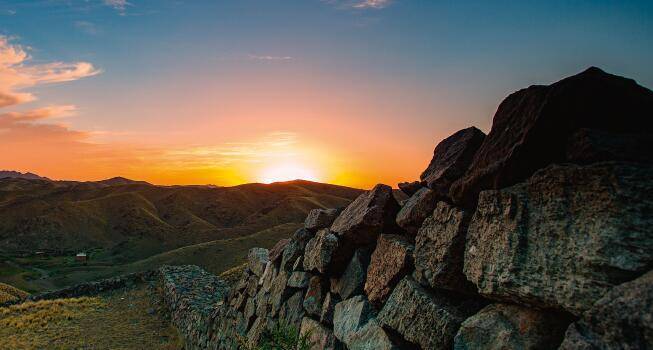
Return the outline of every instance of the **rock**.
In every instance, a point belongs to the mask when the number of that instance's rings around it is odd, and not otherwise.
[[[277,273],[277,269],[271,261],[267,265],[262,277],[261,278],[262,283],[260,283],[262,287],[263,290],[268,291],[271,289],[272,283],[276,277],[278,272]]]
[[[268,256],[269,254],[268,250],[263,248],[250,248],[248,255],[248,267],[256,276],[261,277],[265,269],[265,267],[269,260]]]
[[[304,250],[307,244],[315,235],[312,231],[308,230],[305,228],[299,228],[293,235],[291,239],[291,241],[296,242],[301,250]]]
[[[290,241],[290,239],[280,239],[275,245],[269,252],[269,261],[273,262],[273,263],[277,261],[278,259],[282,257],[283,253],[284,250],[286,246]]]
[[[292,326],[296,328],[300,330],[301,322],[305,314],[303,307],[303,298],[304,292],[300,290],[294,293],[282,306],[279,312],[279,320],[284,323]]]
[[[333,324],[333,316],[335,305],[342,301],[336,294],[331,293],[327,293],[324,299],[320,314],[320,322],[331,325]]]
[[[653,152],[643,151],[653,149],[653,138],[650,133],[629,133],[617,134],[607,131],[583,128],[573,133],[569,139],[565,157],[566,161],[574,163],[585,164],[611,160],[621,160],[641,162],[649,162],[653,161]]]
[[[255,320],[256,314],[256,301],[255,297],[252,297],[247,299],[245,306],[244,312],[244,316],[247,322],[247,323],[248,328],[251,323]]]
[[[268,315],[269,307],[269,294],[262,289],[261,289],[255,298],[256,306],[256,315],[259,317],[264,317],[264,318]]]
[[[306,288],[308,285],[310,277],[311,279],[311,274],[307,272],[301,271],[296,271],[292,272],[289,279],[288,280],[287,285],[288,287],[299,288]]]
[[[563,309],[577,316],[587,310],[613,286],[632,279],[646,272],[653,263],[653,195],[653,165],[640,165],[633,163],[605,162],[587,166],[569,165],[553,165],[536,173],[528,182],[497,191],[481,192],[477,209],[468,228],[464,268],[467,278],[476,284],[480,293],[490,298],[530,304],[544,308]]]
[[[275,316],[283,304],[291,294],[294,291],[286,286],[290,275],[287,271],[280,271],[276,278],[273,280],[271,289],[270,290],[270,296],[269,301],[271,308],[271,315]]]
[[[513,93],[501,103],[494,117],[491,130],[476,154],[466,174],[452,185],[451,192],[454,202],[467,208],[473,206],[480,191],[503,188],[525,180],[536,171],[553,163],[565,163],[570,137],[581,128],[606,131],[612,134],[645,133],[650,135],[653,130],[653,123],[650,117],[653,113],[653,92],[639,85],[633,80],[605,73],[599,69],[593,67],[577,75],[567,78],[548,86],[533,86]],[[626,160],[633,156],[626,153],[626,159],[622,158],[620,153],[614,153],[612,160]],[[585,163],[581,154],[572,159]],[[649,153],[647,149],[641,148],[640,153]]]
[[[371,190],[361,195],[353,202],[337,217],[330,229],[338,236],[340,243],[333,262],[333,269],[336,274],[340,274],[348,264],[356,249],[374,243],[381,232],[400,232],[400,228],[396,224],[395,219],[399,210],[399,206],[390,187],[379,183]]]
[[[257,292],[258,289],[259,279],[256,275],[252,275],[248,277],[246,289],[245,288],[246,293],[250,296],[255,296]]]
[[[493,304],[486,307],[476,314],[463,322],[454,340],[454,350],[486,349],[491,350],[516,349],[557,349],[563,338],[568,319],[554,313],[544,312],[508,304]]]
[[[424,220],[431,215],[438,201],[438,195],[432,190],[428,188],[422,188],[409,199],[403,206],[397,215],[396,222],[402,228],[412,237],[416,235]]]
[[[324,299],[326,293],[326,287],[324,282],[320,276],[313,276],[308,283],[308,288],[305,295],[303,304],[304,308],[308,314],[317,317],[319,317],[321,313]]]
[[[334,329],[334,333],[337,338],[344,343],[348,344],[350,336],[367,324],[367,322],[375,316],[373,308],[364,296],[359,295],[347,300],[338,303],[335,307],[333,318]]]
[[[339,213],[337,209],[312,209],[309,213],[305,221],[305,229],[310,230],[316,231],[320,229],[329,228],[336,218]]]
[[[398,184],[398,188],[405,194],[409,197],[413,195],[422,188],[424,187],[424,184],[420,181],[415,181],[413,182],[403,182]]]
[[[301,271],[303,268],[303,256],[299,256],[295,261],[295,262],[292,266],[292,271]]]
[[[371,253],[369,249],[358,249],[355,253],[341,277],[337,279],[333,290],[338,293],[342,299],[347,299],[357,294],[362,294],[363,292],[366,279],[367,269],[369,265]]]
[[[486,136],[483,132],[473,126],[459,131],[441,141],[435,148],[433,157],[427,169],[421,174],[420,178],[427,186],[433,190],[436,195],[442,198],[449,198],[449,190],[453,182],[457,180],[464,175],[471,163],[477,151],[481,146]]]
[[[256,346],[259,342],[266,328],[266,319],[258,317],[254,322],[249,330],[247,334],[247,343],[251,346]]]
[[[341,350],[343,349],[342,345],[333,334],[331,330],[325,327],[318,322],[305,316],[302,320],[301,325],[300,335],[304,336],[308,334],[308,341],[311,345],[310,350]]]
[[[580,320],[570,325],[560,350],[581,349],[653,349],[653,270],[639,278],[615,287],[594,304],[592,308],[583,314]]]
[[[471,216],[464,211],[454,207],[444,202],[439,202],[431,216],[427,218],[420,229],[416,239],[415,254],[415,279],[423,285],[433,288],[439,288],[465,292],[475,292],[475,286],[468,281],[463,273],[466,232]]]
[[[322,229],[307,244],[303,262],[304,269],[307,271],[318,271],[321,273],[326,273],[329,267],[335,252],[339,244],[338,238],[327,229]]]
[[[443,293],[428,291],[410,277],[406,277],[397,286],[378,315],[377,319],[383,326],[392,329],[398,333],[407,341],[418,345],[423,349],[451,349],[454,338],[461,323],[468,317],[475,313],[480,308],[478,304],[468,303],[463,299],[455,299],[451,296]],[[334,323],[338,321],[334,315]]]
[[[387,332],[383,329],[375,319],[372,319],[363,327],[349,337],[347,347],[351,350],[396,350],[408,348],[409,347],[399,346],[395,344],[396,340],[391,339]]]
[[[364,289],[371,303],[377,306],[382,305],[388,297],[397,283],[413,269],[413,247],[404,237],[397,235],[390,235],[384,234],[379,236],[376,248],[373,253],[367,273],[367,278],[365,284]]]
[[[299,242],[292,240],[285,246],[282,257],[280,269],[286,271],[293,271],[293,264],[298,258],[302,256],[304,249]]]

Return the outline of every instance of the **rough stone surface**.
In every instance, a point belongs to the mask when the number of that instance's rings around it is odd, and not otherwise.
[[[371,303],[377,306],[382,305],[388,297],[397,283],[413,269],[413,252],[414,248],[403,236],[395,235],[380,235],[370,263],[364,289]]]
[[[570,320],[554,313],[543,312],[514,305],[504,304],[493,304],[486,307],[476,314],[463,322],[454,340],[454,350],[486,349],[491,350],[516,349],[529,349],[538,350],[557,349],[563,338],[565,329]]]
[[[494,117],[492,128],[476,155],[466,175],[452,185],[451,192],[455,203],[465,206],[473,206],[480,191],[488,189],[499,189],[523,181],[539,169],[553,163],[561,163],[566,161],[568,141],[572,134],[582,128],[607,131],[613,134],[632,133],[646,133],[650,135],[653,130],[653,92],[639,85],[633,80],[609,74],[593,67],[577,75],[567,78],[548,86],[533,86],[513,93],[501,103]],[[577,153],[573,160],[584,162],[582,154]],[[624,160],[617,152],[615,160]]]
[[[340,243],[333,264],[334,272],[341,273],[347,265],[357,248],[374,243],[381,232],[397,232],[401,229],[396,225],[395,219],[400,207],[393,194],[391,187],[379,183],[371,190],[361,195],[345,209],[336,219],[330,229],[338,236]]]
[[[341,277],[338,278],[334,286],[334,291],[339,294],[342,299],[347,299],[355,295],[363,293],[367,271],[370,262],[370,258],[371,253],[370,249],[358,249],[355,253]]]
[[[309,334],[308,340],[312,345],[310,349],[313,350],[340,350],[344,349],[338,339],[333,334],[332,330],[322,325],[318,322],[305,316],[302,320],[301,325],[300,334],[303,335]]]
[[[288,280],[287,285],[288,287],[299,288],[306,288],[308,285],[311,275],[310,273],[302,271],[295,271],[293,272],[292,272]]]
[[[653,263],[653,194],[653,166],[630,163],[606,162],[587,166],[569,165],[553,165],[536,173],[528,182],[498,191],[484,191],[479,198],[479,204],[468,229],[464,271],[468,279],[476,284],[480,293],[494,299],[520,302],[538,306],[562,309],[577,315],[588,309],[613,286],[634,278],[646,272]]]
[[[320,322],[331,325],[333,324],[333,316],[335,305],[342,301],[336,294],[331,293],[327,293],[324,299],[320,314]]]
[[[466,304],[464,300],[459,300],[442,293],[428,291],[410,277],[405,277],[395,289],[379,314],[377,318],[381,324],[397,332],[407,341],[418,345],[423,349],[451,349],[454,338],[461,323],[479,309],[479,305],[472,303]]]
[[[332,258],[339,244],[338,238],[327,229],[322,229],[307,243],[303,263],[304,269],[307,271],[318,271],[322,274],[327,272],[332,261]]]
[[[411,196],[407,202],[403,206],[397,215],[396,222],[402,228],[412,237],[416,235],[419,229],[426,218],[431,215],[438,201],[438,195],[432,190],[428,188],[421,188],[418,192]]]
[[[279,320],[300,330],[302,320],[305,314],[303,307],[303,298],[304,292],[301,290],[296,292],[283,304],[279,313]]]
[[[265,269],[265,267],[269,260],[269,250],[262,248],[250,248],[248,255],[248,267],[256,276],[261,277]]]
[[[293,271],[293,264],[298,258],[302,256],[304,249],[299,242],[292,240],[284,247],[282,254],[282,258],[280,266],[280,269],[286,271]]]
[[[432,160],[426,170],[421,174],[420,179],[439,196],[448,198],[450,186],[465,173],[472,161],[477,151],[485,139],[485,134],[474,126],[457,132],[443,140],[436,146]]]
[[[590,163],[613,160],[621,160],[641,162],[649,162],[653,161],[653,152],[647,151],[653,148],[653,138],[650,133],[622,133],[616,134],[608,131],[582,128],[572,134],[569,139],[565,157],[567,162],[580,163]]]
[[[614,288],[600,299],[591,309],[584,313],[580,320],[569,326],[561,350],[582,349],[653,349],[653,270],[636,280],[622,284]]]
[[[411,196],[424,187],[424,184],[420,181],[416,181],[412,182],[403,182],[398,184],[398,188],[405,194],[408,196]]]
[[[312,230],[316,231],[325,228],[329,228],[336,218],[339,213],[337,209],[312,209],[309,213],[305,221],[305,229]]]
[[[375,319],[372,319],[364,326],[348,337],[348,348],[351,350],[394,350],[405,349],[409,347],[398,347],[388,334],[379,324]]]
[[[279,259],[282,257],[284,250],[286,246],[290,241],[290,239],[280,239],[275,245],[269,252],[269,261],[273,262],[274,264]]]
[[[466,231],[471,217],[467,213],[444,202],[439,202],[436,208],[423,224],[416,238],[415,253],[415,277],[421,284],[434,288],[440,288],[465,292],[470,291],[475,291],[475,287],[466,278],[463,272]]]
[[[333,319],[335,336],[341,341],[347,345],[351,336],[365,325],[371,319],[376,315],[371,305],[364,296],[359,295],[347,300],[338,303],[335,307]]]
[[[307,284],[308,286],[304,299],[303,306],[307,313],[315,317],[319,317],[321,313],[324,299],[326,293],[326,287],[324,282],[320,276],[313,276]]]
[[[285,271],[280,271],[276,278],[273,280],[272,285],[270,291],[270,296],[269,301],[271,308],[271,313],[274,317],[283,304],[292,293],[292,289],[287,288],[287,284],[290,274]]]

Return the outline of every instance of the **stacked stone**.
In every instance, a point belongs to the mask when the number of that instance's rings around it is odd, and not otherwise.
[[[310,212],[304,226],[290,239],[279,242],[270,252],[260,249],[250,250],[248,269],[228,300],[231,324],[251,343],[257,342],[264,330],[282,321],[309,333],[317,349],[556,349],[653,348],[653,279],[648,272],[653,265],[653,170],[650,151],[653,138],[653,93],[630,80],[593,68],[549,86],[533,86],[510,95],[497,110],[491,132],[487,136],[475,128],[462,129],[437,145],[432,162],[417,181],[398,186],[410,197],[401,207],[389,186],[379,184],[341,211],[320,209]]]

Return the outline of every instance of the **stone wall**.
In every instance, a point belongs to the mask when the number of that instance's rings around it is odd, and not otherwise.
[[[653,93],[630,80],[592,69],[549,86],[532,87],[512,94],[499,107],[491,132],[486,136],[476,128],[462,129],[436,146],[433,160],[419,181],[400,184],[410,198],[399,204],[389,186],[379,184],[342,210],[315,209],[309,214],[304,227],[269,251],[259,248],[251,249],[243,278],[232,288],[223,306],[215,310],[210,336],[212,349],[237,349],[237,338],[255,345],[269,328],[282,321],[310,334],[316,349],[603,349],[611,348],[638,349],[653,348],[653,285],[650,271],[653,264],[653,167],[647,142],[652,138]]]

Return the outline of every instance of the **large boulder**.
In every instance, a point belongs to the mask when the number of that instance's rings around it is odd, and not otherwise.
[[[399,206],[393,194],[392,188],[386,185],[378,184],[371,190],[361,195],[348,206],[336,219],[330,228],[338,237],[341,242],[338,247],[338,251],[334,258],[333,267],[335,273],[341,273],[348,264],[356,249],[374,243],[381,232],[397,232],[401,230],[394,221],[399,210]]]
[[[256,276],[261,277],[269,260],[269,250],[262,248],[255,247],[257,248],[251,248],[248,253],[248,267]]]
[[[468,228],[464,272],[469,280],[475,283],[480,293],[490,298],[519,302],[542,307],[562,309],[578,316],[588,309],[612,287],[645,273],[653,264],[653,200],[653,165],[615,162],[605,162],[586,166],[570,165],[553,165],[536,173],[528,182],[500,190],[482,192],[479,198],[478,207]]]
[[[287,286],[289,287],[296,288],[305,288],[308,286],[310,278],[312,277],[310,273],[303,271],[296,271],[292,272],[287,282]]]
[[[341,299],[347,299],[355,295],[363,293],[366,277],[367,270],[370,263],[370,259],[371,251],[368,249],[357,249],[347,267],[341,276],[338,278],[333,286],[333,290],[340,295]]]
[[[614,288],[595,303],[591,309],[584,313],[580,320],[570,325],[560,350],[583,349],[625,349],[629,350],[642,349],[653,349],[653,270],[636,280],[622,284]]]
[[[318,322],[308,317],[304,317],[301,323],[300,336],[306,336],[311,350],[339,350],[344,349],[342,345],[334,335],[332,331]]]
[[[410,197],[422,188],[424,187],[424,184],[420,181],[416,181],[412,182],[404,182],[398,183],[398,188],[405,194]]]
[[[330,227],[338,215],[338,209],[312,209],[309,213],[305,221],[305,228],[309,230],[317,231],[317,230]]]
[[[633,80],[609,74],[593,67],[577,75],[567,78],[548,86],[533,86],[513,93],[501,103],[494,117],[491,130],[476,154],[465,176],[452,185],[451,193],[456,204],[472,207],[480,191],[488,189],[498,189],[512,185],[524,180],[538,170],[550,164],[573,160],[584,163],[583,155],[576,153],[573,159],[567,159],[568,147],[577,147],[568,139],[581,128],[607,131],[612,134],[641,133],[650,134],[653,130],[653,92],[639,85]],[[630,153],[613,152],[609,160],[630,160],[634,156]],[[650,152],[645,146],[633,148],[641,154]],[[593,151],[589,156],[594,157]]]
[[[280,309],[282,304],[289,298],[293,291],[292,289],[287,287],[287,283],[290,275],[291,274],[285,271],[280,271],[274,279],[270,288],[270,296],[268,300],[269,304],[270,304],[271,314],[273,317]]]
[[[413,253],[414,247],[403,236],[382,234],[379,238],[368,268],[366,281],[364,290],[368,296],[370,302],[376,306],[381,306],[386,300],[394,288],[401,279],[412,271],[413,265]]]
[[[422,188],[409,198],[407,202],[403,206],[397,215],[396,220],[397,224],[407,232],[412,238],[416,235],[420,227],[426,218],[431,215],[438,201],[438,195],[432,190],[428,188]]]
[[[493,304],[486,307],[476,314],[463,322],[454,340],[454,350],[465,350],[484,349],[493,350],[516,349],[529,349],[538,350],[557,349],[563,338],[568,319],[554,313],[549,313],[508,304]]]
[[[327,324],[333,324],[333,315],[335,307],[342,299],[335,294],[329,292],[325,295],[320,315],[320,322]]]
[[[281,258],[285,248],[290,241],[290,239],[280,239],[275,245],[269,252],[269,262],[270,260],[273,264],[274,263],[279,259]]]
[[[475,291],[474,285],[467,280],[463,273],[466,232],[471,216],[461,209],[452,206],[444,202],[439,202],[431,216],[427,218],[420,229],[416,239],[415,254],[415,277],[421,284],[434,288],[440,288],[465,292],[471,292]]]
[[[332,261],[335,252],[339,245],[339,241],[337,237],[327,229],[322,229],[310,240],[306,246],[303,262],[303,266],[306,271],[318,271],[325,274],[328,270]]]
[[[304,318],[305,312],[303,308],[303,303],[304,291],[300,290],[294,293],[282,306],[279,312],[279,321],[288,325],[295,327],[295,329],[300,329],[302,319]]]
[[[567,142],[567,148],[565,157],[568,162],[577,163],[591,163],[618,159],[627,161],[648,162],[653,161],[653,152],[642,151],[653,149],[653,138],[650,133],[622,133],[616,134],[608,131],[582,128],[572,134]]]
[[[397,345],[398,341],[389,334],[382,327],[375,319],[372,319],[364,326],[354,333],[349,336],[347,345],[349,350],[393,350],[408,349],[411,347]]]
[[[461,323],[467,318],[477,312],[481,308],[479,304],[463,299],[457,299],[447,294],[436,291],[428,291],[410,277],[405,277],[394,290],[383,308],[378,315],[377,320],[386,328],[392,329],[401,335],[408,342],[419,345],[423,349],[451,349],[456,334]]]
[[[335,336],[344,343],[348,344],[351,336],[354,334],[367,324],[370,320],[374,318],[375,313],[374,310],[364,296],[359,295],[339,303],[335,307],[333,318],[334,332]]]
[[[480,146],[485,138],[485,134],[474,126],[457,132],[443,140],[436,146],[432,160],[425,171],[421,174],[420,179],[439,196],[448,198],[450,188],[453,182],[459,179],[467,170]]]
[[[326,284],[320,276],[313,276],[308,283],[308,287],[305,295],[303,304],[304,308],[309,315],[316,317],[320,317],[322,312],[323,304],[324,299],[327,292]]]

